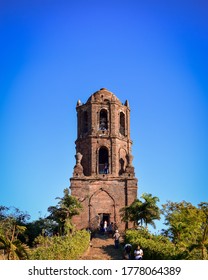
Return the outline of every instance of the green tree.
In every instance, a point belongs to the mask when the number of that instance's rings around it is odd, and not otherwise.
[[[208,203],[200,203],[197,207],[188,202],[184,201],[178,203],[169,201],[168,203],[163,205],[163,213],[165,217],[165,224],[167,227],[167,229],[163,231],[163,234],[167,236],[172,240],[176,247],[182,249],[187,252],[187,254],[193,253],[189,257],[207,259],[208,237]],[[198,253],[201,249],[201,258]]]
[[[70,195],[69,193],[69,189],[64,189],[64,195],[62,198],[58,197],[59,201],[57,205],[58,206],[51,206],[47,209],[50,213],[51,214],[47,217],[57,222],[59,226],[60,232],[60,234],[64,234],[68,235],[74,231],[74,226],[72,222],[72,217],[79,214],[82,209],[82,205],[81,204],[76,197]]]
[[[45,236],[52,236],[57,234],[58,232],[58,223],[50,219],[44,218],[38,218],[40,219],[31,222],[26,225],[27,229],[26,228],[25,234],[27,237],[25,241],[31,247],[32,247],[35,239],[36,238],[40,235]]]
[[[176,245],[185,247],[195,242],[197,237],[201,230],[202,216],[202,211],[188,202],[184,201],[177,203],[168,201],[167,204],[162,205],[163,209],[162,211],[165,217],[165,224],[167,228],[164,232]]]
[[[141,215],[141,224],[142,226],[142,221],[144,221],[144,224],[147,226],[149,224],[153,226],[155,229],[155,225],[154,220],[159,220],[160,218],[160,212],[161,212],[158,206],[157,207],[157,202],[159,202],[159,198],[155,196],[153,198],[152,194],[143,193],[141,197],[144,201],[143,203],[143,207]]]
[[[160,210],[158,206],[157,207],[157,202],[159,202],[159,198],[155,196],[154,198],[151,194],[144,193],[141,197],[144,201],[137,199],[129,206],[125,207],[120,210],[122,221],[127,222],[133,222],[135,227],[139,225],[143,226],[144,224],[147,228],[148,223],[154,227],[155,227],[155,225],[154,221],[160,219]]]
[[[201,252],[201,256],[202,260],[206,260],[207,259],[208,241],[208,203],[206,202],[202,202],[199,204],[198,205],[202,215],[200,216],[202,217],[201,224],[201,230],[199,234],[197,235],[196,242],[192,244],[189,246],[189,250],[191,251],[195,249],[199,249]]]
[[[27,245],[20,241],[19,237],[24,234],[26,228],[23,224],[28,217],[29,217],[28,214],[25,214],[18,209],[16,207],[14,212],[11,212],[11,208],[1,206],[0,209],[0,249],[3,250],[5,258],[9,260],[23,259],[27,259],[28,257],[28,249]]]

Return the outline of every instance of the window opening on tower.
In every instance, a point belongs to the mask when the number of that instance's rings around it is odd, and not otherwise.
[[[120,126],[119,131],[121,134],[125,136],[125,114],[122,112],[120,112]]]
[[[83,123],[83,131],[84,133],[88,132],[88,113],[89,112],[85,111],[83,113],[83,121],[82,119]]]
[[[107,116],[107,110],[103,109],[100,111],[100,116],[99,129],[102,130],[106,130],[108,129]]]
[[[108,153],[108,149],[105,147],[101,147],[99,151],[99,159],[98,168],[99,174],[108,174],[109,172],[109,166]]]

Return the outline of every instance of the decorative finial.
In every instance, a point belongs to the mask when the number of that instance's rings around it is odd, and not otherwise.
[[[130,101],[126,100],[124,105],[128,107],[129,107],[129,102]]]
[[[83,175],[83,167],[81,163],[81,161],[83,156],[79,151],[75,156],[76,162],[76,166],[75,164],[74,169],[73,176],[76,177],[82,177]]]
[[[77,102],[77,107],[82,105],[82,103],[79,99]]]

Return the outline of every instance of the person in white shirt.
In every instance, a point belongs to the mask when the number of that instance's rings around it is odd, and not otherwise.
[[[140,247],[139,244],[136,249],[134,251],[134,259],[137,260],[141,260],[143,257],[143,251]]]

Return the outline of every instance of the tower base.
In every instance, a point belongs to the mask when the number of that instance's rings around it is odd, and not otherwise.
[[[90,228],[95,230],[100,228],[104,225],[104,221],[107,221],[107,224],[113,223],[120,231],[124,230],[128,227],[132,226],[121,221],[120,209],[132,203],[136,199],[137,195],[137,178],[113,177],[109,177],[109,175],[103,174],[96,177],[98,178],[92,177],[72,178],[70,179],[71,185],[70,187],[71,191],[71,195],[77,197],[83,206],[83,210],[80,215],[73,217],[73,222],[76,226],[77,229]]]

